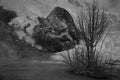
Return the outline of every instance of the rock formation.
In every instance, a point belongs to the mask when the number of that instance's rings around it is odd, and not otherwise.
[[[19,29],[23,30],[27,33],[32,36],[33,32],[34,25],[35,26],[39,24],[39,21],[37,17],[35,16],[24,16],[22,17],[18,17],[13,19],[9,24],[10,25],[17,29]]]
[[[76,27],[72,17],[69,12],[65,9],[60,7],[55,7],[49,15],[45,18],[40,18],[39,16],[38,20],[39,18],[39,24],[35,26],[33,30],[34,30],[34,38],[36,38],[37,44],[41,44],[45,45],[42,43],[46,43],[46,46],[47,44],[51,45],[58,46],[56,45],[63,46],[65,42],[73,43],[76,42],[78,43],[79,42],[78,33],[78,29]],[[48,41],[49,38],[49,40],[51,39],[52,41],[52,44],[51,41],[49,41]],[[44,38],[47,37],[47,39]],[[59,49],[61,48],[59,47],[58,47]],[[43,42],[41,41],[44,40]],[[44,41],[46,40],[46,42]],[[58,44],[59,43],[61,44]]]
[[[9,25],[13,26],[15,28],[15,32],[18,36],[20,40],[23,40],[35,47],[36,47],[34,39],[32,38],[33,34],[33,29],[37,24],[38,26],[39,22],[38,17],[34,16],[23,16],[25,17],[20,17],[14,18],[10,23],[9,21]],[[37,45],[38,49],[42,50],[41,49],[41,46],[38,47]]]
[[[77,28],[76,27],[72,17],[68,11],[63,8],[57,7],[55,7],[52,11],[47,17],[44,21],[44,24],[46,24],[47,28],[49,28],[49,31],[51,28],[51,34],[53,34],[49,36],[56,38],[57,36],[57,38],[60,37],[67,36],[68,40],[72,42],[74,41],[74,40],[78,42]],[[37,26],[33,29],[35,30],[36,29],[35,33],[36,32],[38,32],[38,30],[44,25],[40,25],[38,26]]]

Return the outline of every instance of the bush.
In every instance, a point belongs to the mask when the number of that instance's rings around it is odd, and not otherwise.
[[[101,56],[101,50],[98,51],[97,46],[97,45],[102,38],[104,34],[104,32],[105,32],[108,25],[108,22],[107,17],[104,11],[105,10],[101,11],[100,11],[95,0],[93,0],[93,3],[86,3],[86,10],[87,10],[86,12],[82,12],[78,18],[79,20],[78,19],[79,25],[79,30],[81,34],[80,34],[82,38],[83,44],[85,45],[85,49],[81,49],[81,51],[80,51],[76,49],[75,48],[75,53],[72,53],[72,58],[71,55],[70,57],[71,53],[70,54],[68,50],[68,55],[67,57],[63,55],[61,56],[63,56],[65,60],[64,62],[69,65],[72,70],[76,73],[80,74],[87,75],[99,78],[102,77],[110,77],[107,75],[111,75],[113,73],[112,71],[114,70],[114,66],[112,65],[108,65],[111,64],[113,60],[111,58],[103,56],[102,54]]]
[[[95,78],[100,78],[98,79],[102,78],[103,79],[108,78],[112,78],[114,73],[115,73],[115,70],[118,69],[114,67],[117,65],[110,65],[111,63],[115,64],[111,58],[102,56],[101,53],[97,52],[94,53],[95,55],[93,58],[91,63],[89,67],[88,68],[87,53],[85,50],[86,49],[80,48],[75,48],[75,53],[69,53],[71,52],[67,51],[67,56],[63,54],[60,55],[64,58],[64,61],[63,62],[68,66],[69,70],[75,73],[76,74],[87,76]]]

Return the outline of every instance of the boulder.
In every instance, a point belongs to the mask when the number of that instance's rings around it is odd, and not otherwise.
[[[65,49],[68,48],[68,44],[70,49],[71,45],[72,47],[74,42],[79,42],[78,37],[78,29],[76,27],[72,17],[69,12],[65,9],[60,7],[55,7],[52,11],[46,18],[41,17],[37,18],[39,19],[39,24],[34,27],[33,32],[34,32],[33,35],[34,39],[35,37],[36,43],[37,44],[44,46],[42,47],[46,47],[48,46],[53,48],[54,50],[55,48],[55,52],[59,50],[60,51]],[[67,46],[66,47],[66,42],[68,42]]]
[[[45,18],[40,18],[39,21],[40,21],[39,25],[38,25],[34,27],[34,31],[35,33],[33,34],[37,34],[39,32],[44,30],[46,34],[53,38],[61,38],[65,37],[68,38],[63,40],[62,38],[63,41],[68,41],[72,42],[74,41],[79,42],[78,37],[78,29],[76,27],[72,17],[69,12],[65,9],[60,7],[55,7],[49,15]]]
[[[68,36],[72,36],[70,37],[72,38],[68,37],[70,41],[74,41],[74,40],[78,41],[78,37],[77,33],[78,31],[76,27],[73,19],[71,15],[66,9],[59,7],[55,7],[49,15],[48,15],[46,19],[48,24],[49,24],[49,26],[53,27],[54,30],[56,34],[60,35],[61,34],[67,31],[69,34]]]

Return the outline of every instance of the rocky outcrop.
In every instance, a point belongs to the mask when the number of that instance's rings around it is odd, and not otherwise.
[[[34,16],[23,16],[25,17],[20,17],[14,18],[10,23],[9,21],[9,25],[13,26],[15,30],[15,32],[18,36],[20,40],[23,40],[35,47],[36,47],[34,39],[32,38],[33,34],[33,29],[37,24],[38,26],[39,22],[38,17]],[[41,50],[43,48],[41,46],[37,46],[37,48]]]
[[[72,17],[69,12],[65,9],[60,7],[55,7],[52,11],[46,18],[45,20],[44,18],[43,24],[44,24],[46,25],[42,25],[40,24],[34,28],[35,31],[33,32],[39,32],[39,29],[43,27],[41,26],[47,26],[46,29],[50,28],[49,29],[48,33],[49,31],[51,33],[51,35],[49,34],[51,36],[55,38],[60,37],[66,36],[67,37],[69,41],[73,42],[74,40],[78,42],[78,38],[77,31],[78,31],[76,27]]]
[[[55,31],[56,29],[57,34],[60,34],[66,31],[68,32],[71,37],[70,41],[72,38],[72,41],[75,40],[77,41],[78,37],[77,32],[78,31],[73,20],[73,18],[69,12],[65,9],[60,7],[55,7],[52,12],[48,15],[47,19],[50,26],[53,27],[54,27]]]
[[[31,44],[33,45],[31,46],[35,46],[36,44],[35,38],[34,36],[40,37],[39,38],[39,39],[43,36],[42,35],[38,35],[36,34],[43,33],[41,34],[48,36],[46,37],[51,37],[48,39],[54,40],[61,41],[59,42],[63,43],[67,41],[71,42],[69,43],[78,42],[78,38],[79,39],[77,34],[78,32],[76,31],[78,31],[76,27],[72,17],[69,12],[65,9],[60,7],[55,7],[52,11],[46,18],[34,16],[27,16],[14,18],[9,24],[9,25],[14,26],[16,34],[19,36],[19,39],[23,40]],[[37,40],[38,41],[40,42],[40,40]],[[52,42],[51,44],[53,44]]]
[[[34,34],[33,32],[34,36],[33,37],[35,38],[37,42],[36,44],[42,44],[43,46],[48,45],[51,47],[57,48],[56,51],[59,49],[60,50],[59,51],[64,49],[64,48],[65,47],[61,47],[61,46],[65,46],[66,42],[69,44],[71,44],[75,42],[77,42],[78,44],[79,40],[78,33],[78,29],[76,27],[72,17],[69,12],[65,9],[60,7],[55,7],[49,15],[45,18],[39,18],[39,24],[35,26],[33,30],[34,30]],[[61,49],[59,48],[63,48],[63,49]]]
[[[37,25],[40,23],[39,22],[38,17],[34,16],[25,16],[23,17],[18,17],[13,19],[9,24],[10,25],[17,29],[19,29],[23,30],[27,33],[32,36],[33,32],[33,28]]]

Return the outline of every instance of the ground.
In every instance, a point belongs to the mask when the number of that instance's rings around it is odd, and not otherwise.
[[[0,80],[95,80],[93,79],[92,79],[81,76],[74,75],[68,72],[64,64],[60,63],[49,63],[49,61],[41,61],[26,59],[16,59],[12,58],[14,59],[6,58],[0,58]]]

